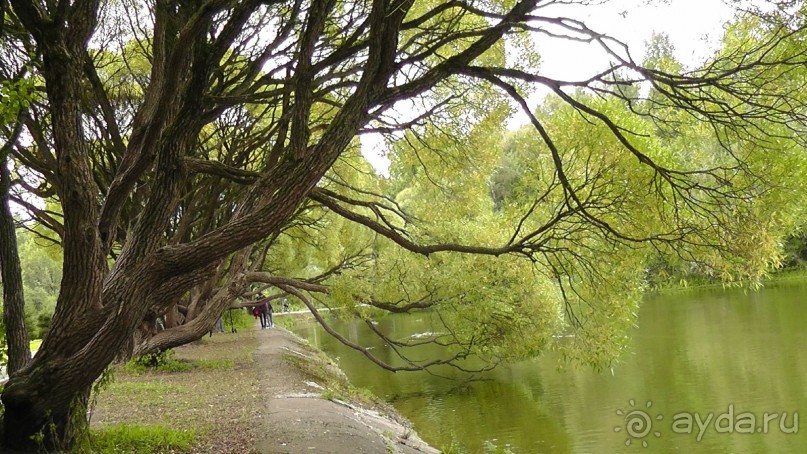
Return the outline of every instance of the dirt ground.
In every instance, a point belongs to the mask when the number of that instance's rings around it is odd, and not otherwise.
[[[264,453],[439,453],[419,439],[409,423],[389,407],[379,402],[368,402],[350,389],[342,373],[316,351],[285,330],[274,328],[261,331],[257,336],[259,345],[254,357],[258,373],[258,381],[266,390],[262,428],[257,435],[256,451]]]
[[[409,423],[387,404],[351,386],[342,372],[320,352],[281,327],[262,330],[257,327],[236,333],[222,333],[176,349],[174,357],[184,365],[194,365],[183,370],[137,372],[119,366],[111,384],[100,393],[92,411],[92,426],[97,429],[119,425],[155,425],[194,434],[194,444],[189,453],[245,454],[250,453],[435,453],[439,452],[420,440]]]
[[[92,408],[91,426],[96,429],[121,425],[130,426],[158,426],[181,432],[193,432],[194,444],[189,453],[244,454],[253,453],[257,432],[256,421],[260,422],[263,412],[262,397],[259,391],[254,357],[258,344],[255,332],[251,330],[246,332],[218,334],[176,349],[174,357],[183,364],[195,366],[184,370],[162,371],[133,371],[119,365],[113,373],[114,379],[96,397],[96,401]],[[127,453],[126,448],[115,452]]]

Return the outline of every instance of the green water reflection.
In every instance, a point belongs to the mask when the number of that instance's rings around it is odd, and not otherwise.
[[[458,441],[468,452],[483,452],[493,446],[519,453],[551,452],[807,452],[807,427],[794,434],[783,432],[779,424],[785,411],[784,431],[795,430],[794,412],[807,414],[807,355],[803,347],[807,338],[807,309],[804,305],[807,281],[773,284],[759,292],[710,290],[653,296],[642,306],[638,327],[632,335],[632,352],[610,372],[598,373],[588,369],[570,368],[558,369],[558,360],[550,355],[495,370],[481,381],[463,383],[420,373],[389,373],[372,365],[358,353],[349,350],[311,324],[302,324],[299,333],[339,360],[340,365],[356,386],[365,387],[389,400],[414,423],[421,436],[435,446],[444,447]],[[757,419],[754,429],[762,429],[764,413],[779,415],[769,422],[767,433],[718,433],[714,421],[733,404],[733,416],[723,416],[720,427],[738,424],[740,414]],[[429,330],[428,315],[389,317],[379,322],[400,337]],[[393,356],[361,323],[337,322],[336,326],[351,339],[374,346],[374,352],[385,359]],[[625,414],[638,410],[650,417],[647,434],[637,425],[629,435]],[[681,423],[673,428],[674,417],[680,423],[688,414],[694,423],[690,434]],[[696,416],[705,422],[711,412],[712,418],[704,430],[698,429]],[[732,427],[742,431],[750,427],[741,423]]]

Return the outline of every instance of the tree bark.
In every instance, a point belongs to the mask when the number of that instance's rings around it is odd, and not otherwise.
[[[25,366],[31,359],[28,336],[24,321],[24,293],[20,262],[17,247],[15,227],[9,204],[10,177],[5,156],[0,161],[0,268],[2,272],[3,296],[3,320],[6,330],[6,339],[8,347],[8,362],[7,366],[8,376],[12,375]]]

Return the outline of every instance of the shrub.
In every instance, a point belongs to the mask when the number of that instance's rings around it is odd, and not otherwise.
[[[189,370],[195,366],[191,363],[174,359],[174,351],[171,349],[143,355],[130,361],[125,367],[126,372],[138,374],[150,369],[162,372],[181,372]]]

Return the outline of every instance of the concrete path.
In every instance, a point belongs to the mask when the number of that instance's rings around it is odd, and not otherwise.
[[[318,383],[316,378],[304,372],[299,364],[313,364],[322,370],[324,363],[317,352],[296,337],[281,328],[272,328],[258,332],[259,347],[254,356],[258,370],[258,378],[266,393],[264,418],[255,449],[261,453],[402,453],[407,454],[439,452],[423,442],[411,428],[411,424],[398,415],[384,415],[380,409],[363,408],[355,403],[327,400],[320,397],[328,383]],[[335,378],[340,380],[341,371],[331,370]]]

